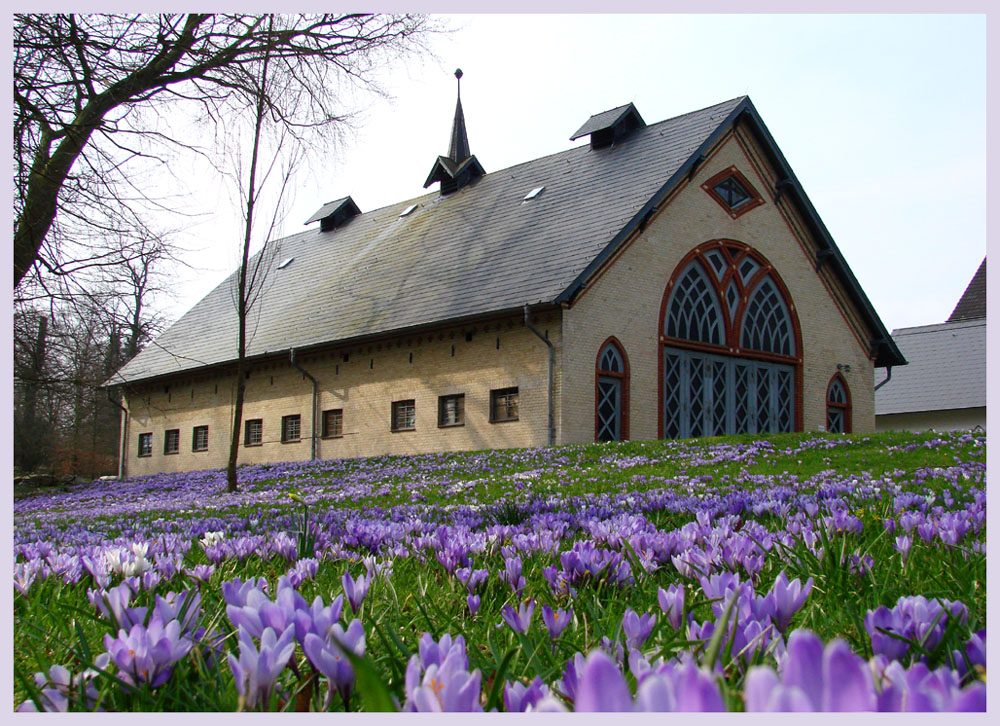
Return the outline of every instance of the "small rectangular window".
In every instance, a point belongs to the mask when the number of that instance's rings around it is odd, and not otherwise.
[[[207,424],[202,426],[197,426],[193,428],[192,447],[192,451],[204,451],[208,449],[208,428]]]
[[[175,454],[179,452],[179,447],[180,429],[165,430],[164,443],[164,454]]]
[[[262,419],[248,419],[245,423],[245,431],[244,446],[258,446],[262,444]]]
[[[281,438],[282,442],[295,442],[300,440],[301,436],[301,416],[297,414],[282,417],[282,421]]]
[[[491,422],[516,421],[519,416],[519,394],[517,387],[491,390],[491,404],[490,417]]]
[[[439,396],[439,416],[438,427],[457,426],[464,425],[464,394],[453,394],[455,395]]]
[[[415,400],[410,399],[392,402],[391,431],[403,431],[415,429]]]
[[[152,432],[140,433],[138,436],[138,450],[137,455],[140,457],[147,457],[152,455]]]
[[[325,438],[334,438],[343,436],[343,409],[323,410],[322,425],[322,436]]]

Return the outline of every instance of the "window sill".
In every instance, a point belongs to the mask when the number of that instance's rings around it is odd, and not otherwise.
[[[391,433],[396,433],[411,432],[416,430],[414,426],[409,428],[399,428],[391,429]]]
[[[438,424],[438,428],[453,428],[464,427],[465,421],[457,423],[449,424]]]
[[[343,438],[343,434],[337,434],[335,435],[331,435],[321,436],[320,438],[324,440],[333,439],[339,439]]]
[[[299,443],[303,440],[300,438],[296,438],[298,439],[294,439],[282,440],[281,443],[284,444],[290,444]]]
[[[246,443],[244,444],[244,448],[249,448],[258,447],[262,446],[262,442],[257,442],[259,443]]]
[[[137,458],[151,458],[152,454],[137,454]]]
[[[206,452],[209,450],[206,448],[202,449],[192,449],[193,454],[194,453],[199,453]]]
[[[179,451],[166,451],[162,453],[164,454],[162,455],[168,456],[175,455],[179,454]]]
[[[519,418],[509,418],[507,419],[491,419],[490,422],[491,424],[515,422],[519,421]]]

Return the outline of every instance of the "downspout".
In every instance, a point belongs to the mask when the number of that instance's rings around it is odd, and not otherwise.
[[[125,460],[127,452],[128,429],[129,415],[128,410],[118,401],[111,397],[111,389],[107,387],[106,392],[109,401],[113,403],[121,409],[123,415],[121,427],[120,440],[118,470],[118,479],[121,480],[125,478]]]
[[[316,422],[318,385],[316,379],[308,372],[296,363],[295,358],[295,349],[290,347],[290,362],[292,366],[298,370],[312,382],[312,411],[310,437],[311,447],[311,460],[315,460],[317,456],[316,446],[317,448]]]
[[[888,383],[891,378],[892,373],[892,366],[887,366],[887,375],[885,379],[879,383],[874,387],[873,391],[876,391],[887,383]]]
[[[527,327],[548,346],[549,351],[548,374],[548,446],[555,446],[555,440],[554,405],[553,399],[554,393],[554,388],[553,384],[555,355],[553,344],[547,337],[532,324],[530,316],[529,306],[526,302],[524,306],[524,320]]]

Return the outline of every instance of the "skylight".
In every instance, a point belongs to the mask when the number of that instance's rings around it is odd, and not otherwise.
[[[290,265],[294,259],[294,257],[290,257],[281,262],[276,269],[283,269]]]
[[[407,216],[412,213],[416,209],[418,205],[414,204],[407,207],[398,217],[403,217]]]
[[[545,187],[541,186],[533,189],[526,194],[521,203],[529,201],[535,198],[542,193]]]

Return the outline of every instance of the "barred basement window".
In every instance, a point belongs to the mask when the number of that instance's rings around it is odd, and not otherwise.
[[[192,437],[192,451],[206,451],[208,448],[208,426],[206,425],[194,427]]]
[[[406,431],[415,429],[415,399],[410,399],[392,402],[391,407],[391,431]]]
[[[177,454],[179,451],[179,437],[180,433],[179,429],[165,430],[164,443],[164,454]]]
[[[453,394],[455,395],[439,396],[438,427],[459,426],[464,425],[464,394]]]
[[[147,457],[151,456],[152,450],[152,432],[140,433],[138,436],[138,447],[137,456],[142,457]]]
[[[299,414],[282,416],[281,435],[281,440],[283,443],[300,441],[301,425],[301,417]]]
[[[244,446],[258,446],[262,444],[262,419],[248,419],[245,423],[245,431]]]
[[[342,437],[343,433],[343,413],[342,409],[323,410],[322,419],[322,437],[327,438],[335,438]]]
[[[492,390],[490,394],[491,398],[490,413],[490,421],[495,422],[516,421],[519,417],[519,394],[517,387]]]

